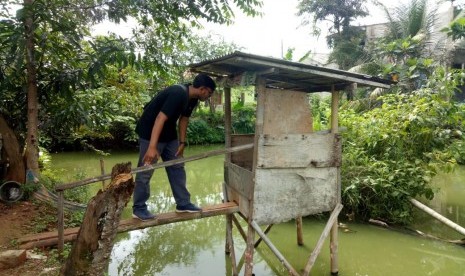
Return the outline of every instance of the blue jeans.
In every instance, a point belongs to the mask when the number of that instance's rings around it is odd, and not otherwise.
[[[182,206],[190,203],[190,194],[187,189],[186,184],[186,173],[184,167],[184,163],[165,167],[174,198],[177,205]],[[133,212],[140,210],[147,210],[147,206],[146,202],[150,196],[150,180],[153,174],[154,170],[150,170],[137,173],[135,180],[135,184],[133,200]],[[176,154],[179,144],[178,140],[174,140],[166,143],[158,143],[157,148],[163,162],[179,158],[174,154]],[[139,154],[138,167],[143,166],[143,158],[149,146],[149,140],[139,138]]]

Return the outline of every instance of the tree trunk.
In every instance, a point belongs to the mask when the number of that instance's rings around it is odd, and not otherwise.
[[[38,134],[38,98],[37,75],[35,57],[35,45],[34,34],[35,30],[34,23],[34,19],[33,0],[24,0],[25,18],[24,26],[25,28],[26,52],[26,65],[27,85],[28,117],[27,126],[26,149],[25,153],[27,168],[30,170],[37,176],[39,172],[39,166],[38,162],[39,156],[39,150],[38,143],[39,139]]]
[[[8,125],[6,121],[0,113],[0,134],[2,135],[3,143],[3,150],[5,154],[0,157],[0,161],[4,161],[8,163],[6,170],[5,180],[11,181],[15,181],[19,183],[25,183],[25,167],[24,162],[22,157],[19,143],[12,129]],[[0,175],[0,181],[2,176],[4,175]]]
[[[107,269],[109,259],[120,220],[121,214],[131,197],[134,187],[134,182],[131,173],[131,163],[115,165],[112,170],[112,179],[105,191],[100,190],[89,202],[83,221],[76,240],[68,257],[61,270],[60,275],[72,276],[77,275],[103,275]]]

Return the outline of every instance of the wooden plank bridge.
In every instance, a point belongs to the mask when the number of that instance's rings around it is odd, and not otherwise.
[[[158,214],[156,218],[152,220],[143,221],[133,218],[121,220],[117,231],[120,233],[140,229],[179,222],[216,216],[233,214],[239,211],[238,205],[234,202],[227,202],[224,203],[203,207],[201,212],[193,213],[181,213],[171,212]],[[53,231],[51,232],[47,232],[21,237],[18,241],[21,249],[30,249],[36,247],[43,247],[57,245],[58,243],[58,231]],[[79,231],[80,227],[70,228],[64,229],[64,241],[69,242],[75,240]]]

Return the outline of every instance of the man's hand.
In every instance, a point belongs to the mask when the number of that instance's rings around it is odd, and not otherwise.
[[[143,159],[144,166],[147,166],[157,162],[158,159],[160,155],[157,149],[156,148],[149,147],[146,152]]]
[[[175,155],[176,156],[183,157],[183,153],[184,151],[185,145],[184,143],[180,143],[178,147],[178,149]]]

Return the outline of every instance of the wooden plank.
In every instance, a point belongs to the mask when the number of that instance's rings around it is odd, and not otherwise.
[[[219,204],[203,207],[201,212],[195,213],[178,213],[174,212],[158,214],[156,219],[146,221],[142,221],[133,218],[121,220],[118,229],[118,233],[162,225],[184,221],[222,215],[232,214],[238,212],[238,205],[233,202],[227,202]],[[52,231],[52,232],[26,236],[18,240],[20,243],[25,244],[33,241],[46,240],[50,241],[49,245],[56,245],[58,241],[58,235],[57,231]],[[65,229],[66,237],[71,237],[77,234],[80,228],[80,227]],[[72,237],[68,240],[65,238],[66,241],[71,241]]]
[[[238,192],[246,198],[250,200],[252,199],[253,183],[253,176],[252,172],[244,168],[234,164],[230,163],[227,165],[228,177],[229,181],[226,185],[234,189],[234,191]]]
[[[57,230],[54,231],[46,232],[36,234],[32,234],[24,236],[18,239],[18,244],[22,244],[27,243],[32,241],[47,240],[45,239],[55,238],[59,235]],[[78,232],[80,227],[74,227],[72,228],[68,228],[64,229],[64,236],[66,240],[66,236],[70,235],[74,235]]]
[[[291,169],[257,169],[255,176],[254,219],[259,225],[270,224],[275,224],[288,221],[300,216],[306,216],[332,210],[335,206],[337,202],[337,168],[295,168]]]
[[[332,212],[330,217],[313,251],[310,256],[304,271],[303,275],[308,276],[310,272],[310,271],[314,264],[320,252],[324,242],[333,226],[335,221],[337,221],[337,218],[339,214],[343,207],[342,205],[338,203],[336,207]]]
[[[300,168],[313,167],[317,168],[328,167],[339,167],[341,164],[341,140],[339,135],[331,133],[324,134],[316,133],[310,133],[306,134],[267,134],[259,136],[258,153],[258,162],[257,166],[261,168]]]
[[[275,89],[266,89],[264,95],[264,107],[263,130],[262,132],[256,132],[256,134],[286,134],[307,133],[311,133],[313,129],[312,115],[307,94],[295,91],[286,91]]]
[[[238,152],[231,153],[231,162],[237,165],[252,171],[253,155],[254,150],[252,148],[250,149],[249,149]],[[246,144],[249,144],[254,142],[254,134],[242,134],[240,135],[232,135],[231,138],[231,146],[234,147]]]

